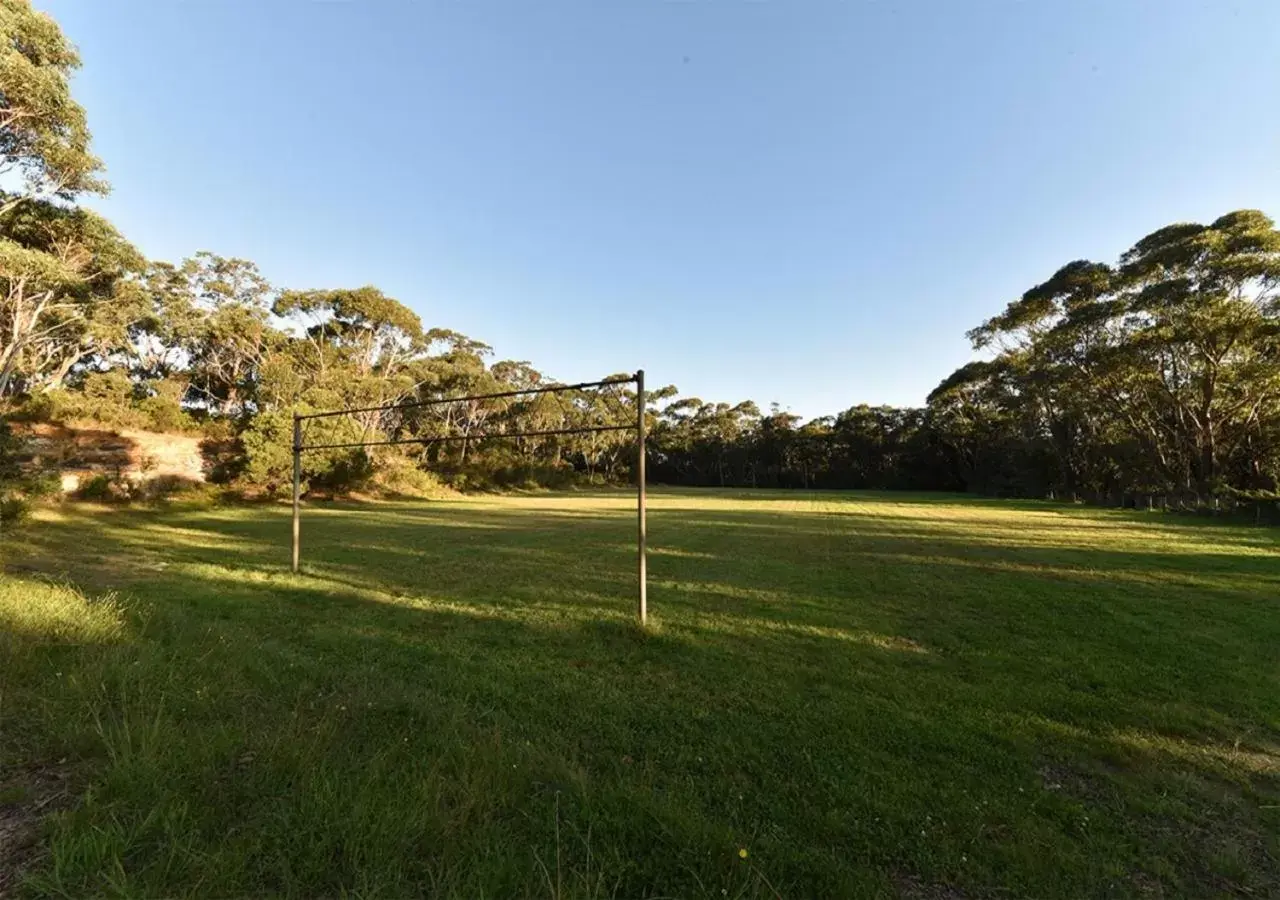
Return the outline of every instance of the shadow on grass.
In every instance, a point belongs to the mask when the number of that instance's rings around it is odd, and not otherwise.
[[[627,511],[499,510],[464,504],[309,508],[302,577],[284,572],[289,524],[285,510],[67,515],[30,533],[26,559],[94,590],[118,587],[137,598],[133,667],[111,668],[98,695],[70,697],[94,704],[99,724],[83,749],[133,761],[60,830],[72,889],[121,854],[139,891],[331,893],[361,889],[363,877],[386,894],[441,885],[447,892],[508,895],[534,892],[548,860],[561,860],[582,893],[687,895],[769,891],[735,857],[747,845],[768,883],[791,895],[881,893],[902,871],[946,884],[1045,896],[1078,896],[1117,876],[1135,890],[1147,876],[1174,890],[1273,886],[1278,873],[1259,798],[1280,793],[1263,760],[1275,760],[1274,561],[1243,553],[1121,551],[1020,541],[979,517],[921,520],[875,515],[664,507],[652,511],[651,605],[659,624],[648,632],[631,625],[634,522]],[[97,857],[72,855],[73,841],[109,811],[123,826]],[[1204,821],[1226,802],[1233,824],[1214,831]],[[135,735],[148,720],[158,732],[154,746]]]

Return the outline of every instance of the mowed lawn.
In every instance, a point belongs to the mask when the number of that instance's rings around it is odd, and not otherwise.
[[[1276,532],[1145,514],[911,494],[654,491],[651,495],[650,629],[635,627],[634,497],[618,492],[492,497],[411,504],[309,504],[304,517],[304,575],[287,573],[289,514],[284,506],[149,510],[61,508],[5,538],[0,600],[0,811],[11,832],[40,815],[39,843],[0,862],[26,861],[19,891],[33,896],[562,897],[1148,897],[1280,895],[1280,542]]]

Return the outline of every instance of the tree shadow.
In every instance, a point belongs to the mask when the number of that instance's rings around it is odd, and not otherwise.
[[[174,731],[222,716],[277,718],[304,732],[345,724],[358,733],[322,745],[350,776],[406,735],[415,753],[438,753],[449,776],[465,784],[494,759],[517,766],[520,782],[497,791],[487,819],[453,839],[478,854],[484,829],[549,852],[548,808],[613,850],[619,894],[704,894],[707,856],[741,840],[768,857],[770,881],[789,893],[843,895],[882,886],[883,873],[907,868],[951,884],[1003,882],[1025,893],[1066,895],[1089,884],[1059,884],[1025,860],[1047,845],[1100,881],[1151,847],[1203,863],[1192,834],[1162,832],[1147,786],[1199,804],[1232,777],[1254,796],[1277,796],[1276,784],[1211,749],[1230,745],[1274,760],[1276,622],[1257,586],[1277,579],[1273,560],[1242,553],[1150,552],[1044,545],[976,532],[983,520],[934,523],[867,514],[829,517],[781,512],[655,508],[650,602],[659,624],[646,631],[633,625],[634,521],[629,511],[506,510],[448,503],[414,507],[340,505],[306,511],[303,576],[287,574],[288,513],[282,509],[64,514],[31,532],[23,555],[92,590],[118,588],[142,599],[139,635],[191,656],[171,678],[226,686],[227,701],[174,716]],[[248,823],[278,817],[299,800],[246,785],[240,809]],[[1049,765],[1119,785],[1085,798],[1049,786]],[[304,783],[271,723],[257,728],[258,752]],[[438,853],[408,864],[409,884],[428,884]],[[357,866],[337,863],[329,891],[353,885]],[[1102,838],[1080,830],[1081,807],[1097,808]],[[251,864],[255,879],[271,885],[266,851]],[[477,760],[458,759],[448,740],[476,748]],[[1256,801],[1236,810],[1260,833]],[[516,881],[482,885],[488,893],[511,893]],[[978,874],[966,874],[961,859],[980,857]],[[1258,872],[1275,875],[1274,863],[1252,861]],[[1152,822],[1150,835],[1125,822]]]

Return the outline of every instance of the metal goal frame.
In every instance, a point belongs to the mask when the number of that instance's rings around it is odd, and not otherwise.
[[[634,431],[636,435],[637,461],[636,469],[637,527],[637,617],[642,626],[647,622],[647,545],[645,452],[646,434],[645,372],[641,368],[633,376],[567,385],[562,384],[485,394],[396,403],[377,406],[348,408],[310,413],[293,412],[292,456],[293,461],[292,506],[292,548],[291,571],[296,574],[300,572],[301,538],[301,495],[302,453],[314,450],[358,448],[407,444],[432,444],[444,441],[547,436],[616,431]],[[519,432],[500,432],[420,438],[361,441],[309,445],[303,443],[303,423],[309,420],[355,414],[427,407],[454,403],[582,390],[635,383],[637,394],[637,414],[635,423],[620,425],[603,425]]]

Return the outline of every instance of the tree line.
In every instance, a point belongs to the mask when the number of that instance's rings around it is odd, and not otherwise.
[[[1010,496],[1081,498],[1275,498],[1280,469],[1280,232],[1262,212],[1242,209],[1207,224],[1174,224],[1143,237],[1114,262],[1072,261],[968,334],[978,358],[944,379],[919,409],[856,405],[836,415],[805,421],[785,410],[680,397],[673,385],[651,392],[649,470],[653,481],[706,486],[965,490]],[[107,190],[82,109],[71,96],[68,79],[80,61],[56,23],[23,0],[0,0],[0,401],[9,419],[74,419],[206,434],[215,478],[258,492],[279,492],[290,482],[292,413],[451,398],[546,386],[554,380],[527,361],[496,360],[489,345],[451,330],[426,326],[412,309],[373,286],[298,290],[272,286],[251,261],[202,252],[178,263],[148,260],[108,222],[78,201]],[[479,435],[630,423],[637,414],[633,385],[598,390],[449,403],[311,421],[309,444],[415,439],[416,445],[307,453],[305,475],[309,488],[417,490],[439,477],[460,486],[548,485],[628,479],[634,464],[633,438],[625,431],[496,439]]]

